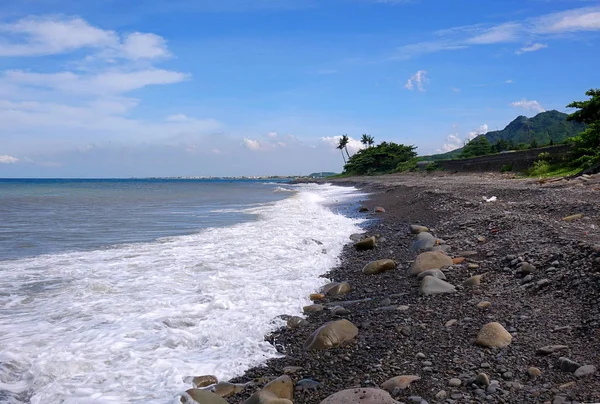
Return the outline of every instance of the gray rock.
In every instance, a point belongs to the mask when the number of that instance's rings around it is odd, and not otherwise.
[[[543,279],[536,282],[536,286],[540,288],[548,285],[552,282],[548,279]]]
[[[586,365],[578,368],[575,372],[575,376],[578,377],[584,377],[592,374],[596,372],[596,367],[592,365]]]
[[[529,274],[530,274],[536,271],[536,267],[533,265],[527,262],[524,262],[519,266],[518,270],[520,273]]]
[[[292,329],[295,329],[307,326],[310,324],[308,321],[301,317],[295,316],[291,317],[287,320],[287,326]]]
[[[475,376],[474,383],[482,386],[488,386],[490,383],[488,375],[484,373],[479,373],[476,377]]]
[[[455,293],[456,289],[454,285],[437,278],[429,276],[422,279],[421,283],[420,290],[423,295],[432,295],[450,293]]]
[[[365,238],[366,235],[363,233],[353,233],[355,234],[351,234],[349,238],[350,238],[351,241],[356,242],[357,242]]]
[[[312,379],[302,379],[297,382],[295,389],[296,391],[300,391],[315,390],[322,384]]]
[[[427,227],[419,225],[410,225],[410,232],[414,234],[418,234],[424,232],[429,232],[429,230]]]
[[[561,370],[560,371],[574,373],[579,367],[580,369],[581,365],[565,357],[560,357],[559,360],[559,366]]]
[[[374,249],[376,245],[376,238],[374,237],[369,237],[355,243],[354,246],[358,251],[363,251],[367,250]]]
[[[446,280],[446,277],[444,273],[439,269],[432,269],[422,272],[417,275],[417,279],[421,280],[423,278],[427,276],[432,276],[442,280]]]
[[[568,348],[568,346],[564,345],[550,345],[539,348],[536,352],[541,355],[549,355],[556,352],[569,349]]]
[[[521,284],[525,284],[530,282],[534,279],[533,275],[529,275],[525,276],[521,281]]]
[[[354,403],[369,404],[401,404],[395,400],[384,390],[371,388],[355,388],[338,392],[328,397],[319,404],[350,404]]]
[[[347,309],[341,306],[336,306],[331,309],[331,314],[334,316],[342,316],[350,314],[350,311]]]
[[[416,354],[416,358],[419,359],[425,359],[426,357],[427,356],[423,353],[420,352]]]
[[[448,381],[448,385],[451,387],[457,387],[461,385],[462,383],[463,382],[459,379],[457,378],[453,378]]]

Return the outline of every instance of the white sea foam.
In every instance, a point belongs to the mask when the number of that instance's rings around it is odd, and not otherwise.
[[[319,276],[335,265],[349,234],[358,231],[359,220],[347,218],[326,208],[326,204],[355,196],[357,190],[326,185],[294,185],[299,192],[273,204],[251,208],[247,212],[258,216],[258,220],[223,228],[209,229],[194,235],[164,238],[157,242],[123,245],[112,248],[0,262],[0,401],[41,403],[177,403],[179,394],[190,386],[182,381],[186,376],[212,374],[224,380],[240,374],[248,368],[277,355],[273,347],[264,341],[264,335],[284,322],[275,318],[281,314],[300,315],[302,306],[309,303],[307,296],[327,281]]]

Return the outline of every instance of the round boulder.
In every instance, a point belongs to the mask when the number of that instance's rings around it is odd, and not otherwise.
[[[444,253],[435,251],[426,252],[419,254],[411,266],[408,272],[409,276],[417,276],[422,272],[432,269],[439,269],[448,266],[452,266],[452,259]]]
[[[192,381],[193,385],[197,388],[206,387],[218,383],[216,376],[212,375],[206,375],[202,376],[198,376],[193,378]]]
[[[429,232],[429,230],[427,227],[419,225],[410,225],[410,232],[414,234],[418,234],[424,232]]]
[[[417,275],[417,279],[421,280],[425,277],[430,276],[432,276],[442,280],[446,280],[446,276],[445,275],[441,270],[437,269],[432,269],[420,273]]]
[[[313,332],[306,341],[304,345],[304,349],[317,350],[323,350],[335,347],[353,339],[358,335],[358,328],[348,320],[344,319],[341,320],[333,321],[326,323]]]
[[[437,244],[438,239],[428,232],[422,232],[417,235],[416,240],[412,244],[410,248],[412,251],[425,250],[431,248]]]
[[[341,282],[333,282],[326,285],[322,288],[322,293],[328,296],[340,296],[345,294],[351,291],[351,287],[349,283],[345,281]]]
[[[303,308],[303,312],[306,314],[319,312],[324,310],[324,306],[320,304],[314,304],[312,305],[304,306]]]
[[[423,295],[432,295],[450,293],[455,293],[456,291],[455,286],[445,281],[432,276],[427,276],[422,279],[421,283],[420,290]]]
[[[368,275],[377,274],[390,270],[394,270],[397,266],[396,262],[390,259],[383,259],[368,263],[362,270],[363,273]]]
[[[180,400],[182,403],[205,404],[227,404],[227,401],[220,396],[208,391],[200,389],[190,389],[186,391],[186,395],[182,396]]]
[[[384,390],[372,388],[356,388],[341,391],[331,395],[321,402],[320,404],[401,404],[395,400]]]
[[[304,327],[310,324],[308,321],[301,317],[295,316],[291,317],[287,320],[287,327],[291,329],[295,329],[299,328]]]
[[[364,239],[363,239],[355,243],[354,246],[358,251],[363,251],[367,250],[374,249],[376,245],[376,238],[374,237],[369,237]]]
[[[500,323],[496,322],[492,322],[483,326],[478,334],[475,342],[479,345],[486,347],[505,347],[511,344],[512,340],[512,336]]]

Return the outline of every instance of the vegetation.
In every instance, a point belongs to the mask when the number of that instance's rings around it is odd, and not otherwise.
[[[506,164],[502,166],[500,170],[502,173],[509,172],[511,172],[513,169],[513,165],[511,164]]]
[[[366,146],[368,147],[372,147],[374,144],[374,137],[366,134],[363,134],[361,138],[361,143]]]
[[[571,157],[571,166],[586,169],[592,168],[593,173],[600,171],[600,89],[591,89],[585,93],[591,99],[584,101],[577,101],[573,102],[566,107],[580,109],[568,116],[568,120],[587,124],[588,126],[582,133],[570,140],[572,144]]]
[[[405,163],[412,160],[416,157],[415,146],[408,146],[391,142],[383,142],[378,145],[366,148],[359,151],[349,158],[344,168],[344,174],[361,175],[370,175],[390,173],[395,171],[400,164]]]
[[[345,164],[347,163],[346,158],[344,155],[344,150],[345,150],[349,160],[350,156],[347,149],[347,146],[349,142],[349,138],[345,133],[339,140],[339,142],[337,147],[341,152]]]
[[[492,148],[488,140],[485,136],[478,136],[467,143],[462,149],[460,156],[462,158],[476,157],[486,155],[492,153]]]

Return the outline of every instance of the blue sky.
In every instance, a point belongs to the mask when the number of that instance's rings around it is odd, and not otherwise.
[[[315,171],[341,171],[342,159],[335,147],[336,137],[345,133],[357,140],[365,132],[377,139],[416,145],[421,155],[457,148],[475,134],[502,128],[518,115],[532,116],[543,110],[562,110],[572,101],[585,98],[584,91],[598,86],[600,11],[599,2],[577,0],[460,0],[176,0],[3,0],[0,16],[0,177],[103,177],[304,174]],[[361,145],[352,141],[351,152]]]

